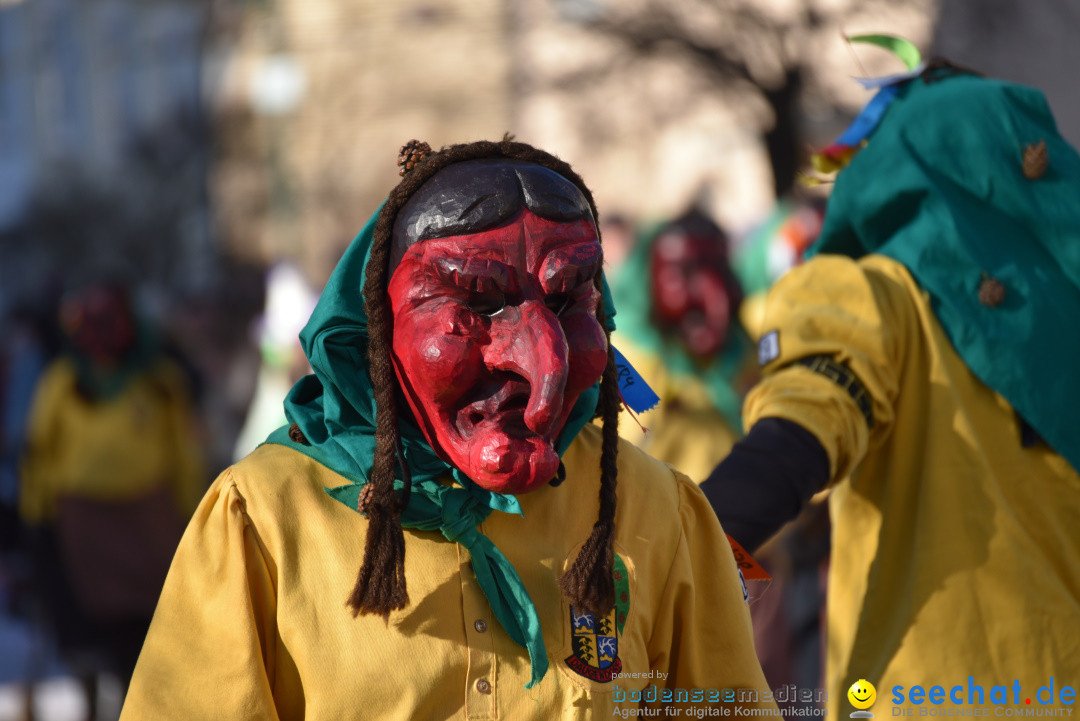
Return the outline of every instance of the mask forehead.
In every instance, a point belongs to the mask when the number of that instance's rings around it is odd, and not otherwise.
[[[429,240],[413,246],[407,254],[429,265],[445,268],[468,268],[473,272],[484,267],[494,276],[512,275],[519,287],[528,279],[539,284],[540,291],[560,280],[569,269],[581,269],[593,278],[600,267],[601,253],[597,231],[591,220],[560,222],[543,219],[526,210],[510,223],[501,227],[470,234]]]
[[[390,271],[394,270],[408,248],[419,241],[472,234],[506,225],[524,209],[540,218],[560,222],[583,220],[595,222],[588,202],[578,187],[558,173],[534,163],[497,158],[462,162],[445,168],[424,183],[396,215],[392,236]]]
[[[666,231],[656,238],[653,248],[653,263],[681,263],[721,268],[724,264],[726,249],[720,238],[693,233],[689,233],[676,229]]]

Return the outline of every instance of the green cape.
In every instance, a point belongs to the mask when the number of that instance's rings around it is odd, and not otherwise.
[[[1080,155],[1060,136],[1043,94],[1033,88],[967,75],[957,75],[927,83],[918,78],[905,84],[865,146],[839,175],[829,202],[823,232],[810,253],[836,253],[856,258],[868,253],[882,254],[901,262],[930,296],[934,312],[959,355],[978,378],[1002,395],[1054,450],[1080,470],[1080,372],[1076,372],[1080,351]],[[1029,181],[1022,172],[1022,154],[1026,145],[1046,142],[1050,166],[1043,177]],[[999,280],[1007,290],[1003,302],[994,307],[979,302],[979,285],[987,276]]]
[[[291,441],[286,425],[273,433],[266,442],[287,446],[305,454],[353,483],[326,490],[331,496],[355,511],[360,491],[367,482],[375,448],[376,410],[367,354],[368,330],[362,294],[378,210],[348,247],[331,276],[310,319],[299,336],[314,373],[298,381],[285,400],[286,418],[299,426],[308,444]],[[410,469],[413,485],[409,505],[400,517],[404,528],[441,532],[448,540],[460,543],[469,550],[475,575],[496,617],[511,638],[529,651],[533,669],[529,688],[544,676],[549,665],[536,610],[518,574],[502,552],[476,528],[493,511],[522,514],[517,497],[483,490],[459,470],[437,456],[411,418],[398,418],[404,455]],[[595,413],[599,395],[599,382],[579,396],[556,446],[561,455]],[[609,328],[613,328],[614,308],[605,282],[603,295]],[[456,485],[442,483],[452,477]]]

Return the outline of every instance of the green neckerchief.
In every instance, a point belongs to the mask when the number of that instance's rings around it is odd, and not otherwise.
[[[375,403],[367,356],[368,332],[362,292],[378,210],[348,247],[331,276],[310,319],[299,336],[314,373],[299,380],[285,399],[286,418],[300,427],[308,444],[292,442],[284,426],[270,435],[267,442],[287,446],[307,455],[353,483],[326,491],[334,498],[355,511],[360,490],[367,483],[375,448]],[[413,484],[409,505],[401,515],[402,527],[420,530],[438,530],[448,539],[468,548],[476,578],[496,617],[510,637],[529,651],[532,671],[528,689],[543,678],[549,665],[536,609],[515,569],[499,549],[476,528],[493,510],[522,515],[517,497],[483,490],[456,468],[439,459],[411,419],[399,418],[401,441]],[[580,395],[555,447],[561,455],[594,414],[599,396],[599,382]],[[603,296],[609,327],[613,327],[614,308],[605,282]],[[450,477],[457,485],[443,484]],[[394,486],[404,488],[399,479]]]
[[[811,251],[859,257],[868,253],[883,254],[902,263],[931,298],[932,308],[957,352],[978,378],[1002,395],[1055,451],[1080,470],[1080,375],[1075,368],[1080,354],[1080,155],[1060,136],[1043,94],[1033,88],[958,74],[928,84],[918,78],[905,84],[865,146],[839,175],[829,202],[823,232]],[[1029,181],[1022,172],[1022,153],[1027,145],[1045,142],[1050,163],[1044,176]],[[997,306],[981,304],[978,291],[986,276],[999,280],[1007,290],[1003,301]]]
[[[696,362],[677,338],[661,332],[652,319],[653,302],[651,292],[642,292],[642,286],[650,277],[650,259],[652,245],[666,222],[649,225],[636,234],[634,247],[613,277],[612,291],[619,314],[619,332],[638,348],[659,358],[666,369],[677,377],[694,378],[704,386],[714,407],[723,415],[729,426],[737,432],[742,433],[741,405],[743,401],[733,387],[734,382],[745,367],[747,355],[752,347],[748,337],[734,315],[731,320],[731,332],[722,350],[704,366]]]

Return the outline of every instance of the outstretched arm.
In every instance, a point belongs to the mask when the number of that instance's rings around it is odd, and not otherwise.
[[[801,511],[816,492],[848,476],[872,446],[889,434],[903,371],[906,340],[915,323],[909,294],[894,278],[880,271],[874,263],[863,264],[840,256],[820,256],[786,274],[769,294],[759,356],[763,364],[763,380],[747,395],[743,417],[749,432],[701,486],[727,531],[749,551],[759,546]]]
[[[814,435],[796,423],[782,418],[764,418],[753,426],[749,434],[735,445],[731,452],[700,487],[717,513],[726,531],[748,550],[752,551],[762,544],[786,523],[796,517],[814,494],[825,487],[829,480],[829,461],[827,453]],[[751,478],[754,483],[742,482]]]

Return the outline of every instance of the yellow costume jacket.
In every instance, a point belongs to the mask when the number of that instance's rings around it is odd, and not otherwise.
[[[195,439],[188,393],[180,369],[163,359],[134,374],[117,394],[90,400],[79,392],[74,361],[63,357],[47,369],[36,390],[30,415],[20,488],[20,513],[29,526],[44,526],[55,533],[59,557],[50,560],[65,577],[77,609],[95,622],[129,618],[149,619],[183,527],[208,485]]]
[[[823,255],[786,274],[769,295],[764,326],[767,377],[747,396],[744,411],[747,428],[767,416],[791,420],[816,435],[831,463],[833,537],[828,599],[828,718],[838,718],[852,711],[844,695],[852,683],[865,677],[877,684],[876,714],[888,715],[891,704],[909,704],[911,686],[943,687],[947,705],[962,697],[962,710],[978,707],[980,698],[989,706],[992,686],[1008,686],[1008,704],[1014,706],[1013,683],[1020,682],[1019,707],[1054,679],[1058,687],[1080,683],[1080,489],[1078,473],[1044,443],[1024,448],[1017,414],[1002,397],[978,380],[956,354],[932,311],[930,300],[900,263],[874,254],[859,260]],[[847,366],[865,389],[871,423],[846,385],[795,361],[822,354]]]
[[[671,705],[684,709],[706,705],[725,688],[764,689],[766,685],[755,656],[749,618],[733,557],[714,513],[695,484],[625,443],[620,445],[616,555],[617,612],[599,622],[573,614],[557,583],[595,522],[599,477],[600,432],[587,425],[564,455],[567,481],[519,497],[525,517],[493,513],[480,527],[517,569],[537,608],[551,665],[545,678],[529,691],[530,665],[526,651],[511,640],[495,620],[469,566],[468,551],[437,533],[405,529],[409,606],[388,619],[351,615],[345,604],[364,550],[367,520],[323,491],[347,481],[298,451],[269,443],[218,477],[190,524],[174,561],[124,707],[122,721],[145,719],[545,719],[606,718],[637,707],[642,688],[671,689]],[[621,670],[604,683],[587,677],[601,656]],[[770,700],[741,706],[775,707]]]
[[[28,423],[27,446],[22,465],[20,483],[20,514],[28,524],[52,522],[60,499],[76,497],[104,502],[127,502],[165,487],[178,510],[186,514],[192,512],[206,489],[200,450],[194,437],[189,397],[179,368],[163,359],[133,377],[121,392],[109,398],[89,401],[79,393],[74,362],[64,357],[47,368],[36,389]]]

